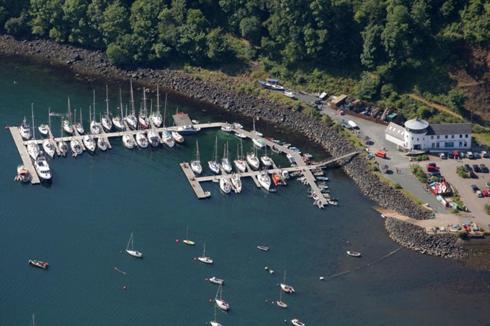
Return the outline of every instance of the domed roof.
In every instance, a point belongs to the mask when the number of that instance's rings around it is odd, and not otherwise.
[[[423,130],[427,128],[428,128],[429,124],[428,122],[422,119],[416,118],[417,119],[412,119],[405,122],[404,127],[411,130]]]

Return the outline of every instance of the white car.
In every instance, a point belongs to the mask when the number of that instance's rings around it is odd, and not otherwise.
[[[447,158],[445,153],[440,153],[439,157],[442,159],[446,159]]]
[[[470,151],[469,150],[466,154],[466,157],[469,159],[473,159],[474,157],[472,152]]]

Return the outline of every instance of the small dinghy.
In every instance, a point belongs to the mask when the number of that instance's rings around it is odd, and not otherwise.
[[[209,282],[215,284],[219,285],[223,285],[224,284],[224,280],[216,277],[214,276],[210,278],[209,277]]]
[[[360,257],[363,255],[359,252],[355,251],[348,251],[345,253],[349,256],[354,257]]]
[[[29,265],[39,268],[43,269],[47,269],[49,265],[48,262],[41,261],[39,260],[29,259],[28,261]]]
[[[258,245],[257,248],[259,250],[266,252],[270,250],[271,249],[267,246],[262,245]]]

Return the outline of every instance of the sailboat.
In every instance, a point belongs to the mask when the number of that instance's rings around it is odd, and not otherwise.
[[[279,289],[279,299],[275,301],[275,304],[279,307],[284,309],[288,307],[288,306],[282,299],[283,292],[282,289]]]
[[[223,169],[226,173],[231,173],[232,169],[232,167],[228,158],[228,143],[225,143],[224,148],[224,152],[223,157],[221,161],[221,165]]]
[[[134,104],[134,97],[132,83],[132,79],[130,79],[130,93],[131,109],[131,113],[127,115],[126,114],[125,120],[128,125],[130,129],[134,130],[137,129],[138,124],[138,120],[136,117],[135,109]]]
[[[74,157],[75,157],[83,153],[83,149],[81,145],[80,140],[76,139],[72,139],[70,142],[70,147]]]
[[[172,131],[171,133],[172,137],[174,140],[176,142],[181,144],[184,143],[184,138],[180,133],[176,131]]]
[[[79,122],[74,122],[73,125],[74,129],[76,130],[78,134],[83,135],[85,132],[83,125],[82,113],[82,109],[80,107],[80,118]],[[75,112],[76,113],[76,109]],[[74,115],[76,116],[76,114]]]
[[[140,131],[136,133],[136,141],[137,145],[141,148],[147,148],[149,143],[144,131]]]
[[[298,319],[296,318],[295,318],[291,320],[291,324],[294,326],[305,326],[305,324]]]
[[[295,293],[295,289],[290,285],[286,284],[286,271],[284,271],[283,276],[283,281],[284,282],[280,283],[280,287],[283,292],[290,294]]]
[[[122,137],[122,141],[124,146],[129,149],[133,149],[135,147],[136,143],[133,135],[131,134],[124,134]]]
[[[106,83],[106,100],[105,98],[106,104],[106,113],[102,116],[101,121],[103,127],[105,131],[109,132],[111,131],[113,126],[112,121],[109,110],[109,104],[108,91],[108,87]]]
[[[28,142],[27,149],[28,153],[33,160],[37,159],[40,153],[39,147],[38,147],[37,143],[33,142],[29,143]]]
[[[198,140],[196,138],[196,156],[194,160],[190,163],[192,169],[194,173],[198,174],[198,175],[202,173],[202,166],[200,161],[199,148]]]
[[[171,148],[175,146],[175,142],[173,138],[171,133],[167,130],[163,130],[162,133],[162,143],[164,143],[166,145]]]
[[[158,132],[152,127],[148,132],[147,134],[149,143],[150,143],[152,147],[158,147],[161,141],[161,139]]]
[[[74,133],[74,129],[71,121],[72,117],[72,115],[70,105],[70,100],[69,96],[67,100],[68,108],[67,114],[63,119],[63,127],[64,131],[70,135],[71,135]]]
[[[265,147],[265,149],[264,156],[263,154],[260,158],[260,160],[265,167],[268,168],[272,167],[273,165],[273,161],[267,154],[267,147]]]
[[[64,157],[68,152],[68,146],[66,142],[62,140],[59,140],[58,143],[58,147],[60,155]],[[62,124],[60,124],[60,136],[62,139],[63,135],[63,131]]]
[[[140,128],[145,129],[149,128],[150,126],[149,120],[147,115],[146,100],[146,89],[147,88],[143,87],[143,107],[142,111],[140,106],[140,111],[138,117],[138,121]]]
[[[23,139],[25,140],[29,140],[31,137],[31,128],[27,121],[25,116],[19,128],[20,133]]]
[[[44,151],[49,157],[53,158],[56,152],[56,148],[54,143],[55,142],[50,139],[46,139],[42,142],[42,146]]]
[[[230,178],[232,186],[235,193],[240,193],[242,189],[242,184],[240,175],[236,174],[232,174],[231,179]]]
[[[40,124],[38,127],[38,131],[44,136],[48,136],[50,131],[50,124],[51,116],[50,107],[48,110],[48,119],[49,123],[47,124]]]
[[[120,88],[119,89],[119,106],[120,114],[113,117],[112,120],[114,127],[119,131],[123,131],[125,130],[123,109],[122,96],[122,92]]]
[[[216,318],[216,308],[217,308],[215,304],[214,306],[214,319],[211,321],[209,323],[210,326],[224,326],[218,322]]]
[[[130,237],[127,244],[126,250],[127,254],[133,257],[140,258],[144,257],[143,256],[143,253],[137,250],[134,250],[134,240],[133,233],[131,233]]]
[[[110,146],[109,139],[105,136],[101,136],[97,138],[97,146],[101,151],[105,151],[110,148]]]
[[[213,173],[218,174],[220,173],[220,164],[218,163],[217,154],[217,136],[215,139],[214,159],[213,161],[208,161],[208,165],[210,169]]]
[[[253,129],[252,133],[253,133],[258,136],[261,137],[264,135],[260,132],[256,130],[255,123],[256,120],[254,116],[253,121]]]
[[[237,143],[237,147],[237,158],[238,159],[234,160],[234,164],[238,172],[245,172],[247,168],[247,165],[245,160],[243,160],[243,144],[241,139],[240,142],[240,148],[239,148]]]
[[[217,292],[215,296],[215,302],[217,307],[224,311],[229,311],[230,309],[230,304],[223,299],[222,295],[223,289],[222,285],[219,285]]]
[[[260,165],[260,162],[256,155],[256,150],[254,147],[254,151],[247,154],[246,159],[251,168],[255,170],[259,169]]]
[[[264,169],[257,177],[259,183],[261,187],[263,187],[266,191],[270,191],[271,189],[271,180],[268,174]]]
[[[183,238],[183,243],[190,246],[194,246],[195,244],[195,242],[189,239],[188,235],[189,231],[187,226],[186,229],[186,236],[184,240]]]
[[[87,135],[83,136],[82,140],[85,147],[89,152],[89,153],[93,154],[95,152],[96,148],[96,142],[93,137],[92,135]]]
[[[220,189],[226,194],[230,193],[232,188],[232,185],[229,178],[223,177],[219,180]]]
[[[101,124],[96,120],[96,116],[95,99],[95,90],[93,90],[93,104],[92,106],[93,114],[91,114],[90,125],[90,130],[92,134],[100,134],[103,132],[103,128]]]
[[[154,127],[159,128],[162,124],[162,120],[163,122],[162,116],[160,112],[159,92],[159,86],[157,86],[157,103],[156,105],[157,107],[156,111],[152,111],[150,115],[150,120]]]
[[[197,259],[201,262],[205,264],[212,264],[214,263],[213,259],[207,256],[206,255],[206,242],[204,242],[203,247],[203,252],[202,256],[197,257]]]

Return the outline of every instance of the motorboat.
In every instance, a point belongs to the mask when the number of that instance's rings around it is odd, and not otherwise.
[[[49,125],[45,124],[42,124],[38,126],[38,131],[44,136],[48,136],[50,129],[49,130]]]
[[[252,138],[252,140],[253,144],[259,148],[264,148],[266,145],[265,141],[261,138]]]
[[[258,250],[266,252],[270,250],[270,247],[263,245],[258,245],[257,248]]]
[[[287,153],[286,156],[290,163],[291,164],[296,164],[296,161],[294,157],[289,153]]]
[[[38,175],[43,181],[49,181],[53,178],[52,177],[51,171],[48,163],[44,155],[41,154],[35,159],[34,164],[35,168]]]
[[[86,135],[84,136],[83,136],[82,140],[85,147],[90,153],[94,153],[96,149],[96,143],[92,135]]]
[[[266,171],[262,171],[257,177],[259,183],[265,190],[270,191],[271,187],[271,180],[267,172]]]
[[[223,285],[224,284],[224,280],[216,277],[217,276],[213,276],[209,278],[209,282],[215,284],[219,285]]]
[[[131,234],[127,244],[126,250],[125,250],[127,254],[133,257],[138,258],[143,258],[143,253],[139,251],[134,249],[134,237],[132,232]]]
[[[147,138],[144,132],[137,132],[136,135],[136,141],[137,145],[141,148],[147,148],[149,143]]]
[[[359,252],[355,251],[348,251],[345,253],[349,256],[354,257],[360,257],[363,255]]]
[[[42,261],[41,260],[29,259],[28,262],[29,265],[39,268],[43,269],[47,269],[49,266],[48,262]]]
[[[253,153],[249,153],[246,155],[246,159],[248,163],[251,167],[252,169],[257,170],[260,168],[260,162],[255,153],[251,152]]]
[[[291,324],[295,326],[305,326],[305,324],[298,319],[294,318],[296,319],[293,319],[291,320]]]
[[[236,136],[242,139],[246,139],[247,137],[247,135],[246,134],[237,132],[238,133],[235,133]]]
[[[162,143],[163,143],[169,147],[171,148],[175,146],[175,142],[173,138],[171,133],[167,130],[164,130],[162,133]]]
[[[320,181],[329,181],[329,178],[325,176],[316,176],[315,178]]]
[[[19,128],[20,133],[22,138],[25,140],[29,140],[32,136],[31,128],[29,124],[28,124],[26,119],[25,116]]]
[[[260,160],[265,167],[268,168],[272,167],[274,164],[274,163],[271,157],[267,155],[267,151],[265,154],[260,157]]]
[[[229,311],[230,309],[230,304],[226,301],[224,300],[222,295],[223,289],[222,285],[219,285],[215,298],[215,303],[218,308],[224,311]]]
[[[175,142],[180,143],[180,144],[184,142],[184,138],[180,133],[176,131],[172,131],[171,133],[172,137],[173,138]]]
[[[31,181],[32,176],[31,175],[28,169],[23,165],[19,165],[17,168],[17,174],[15,178],[16,181],[19,181],[25,183]]]
[[[58,141],[58,146],[59,152],[61,156],[66,156],[66,155],[68,152],[68,146],[66,142],[64,141]]]
[[[286,181],[284,179],[281,175],[277,173],[273,173],[272,176],[272,181],[274,185],[275,186],[277,187],[279,185],[286,185]]]
[[[283,281],[284,282],[280,283],[280,289],[284,292],[290,294],[295,293],[295,289],[290,285],[286,284],[286,271],[284,271],[283,277]]]
[[[133,149],[135,146],[136,145],[134,137],[132,134],[124,134],[122,137],[122,141],[124,146],[129,149]]]
[[[182,135],[189,135],[194,134],[200,131],[202,129],[198,126],[190,125],[185,125],[183,126],[179,126],[177,127],[177,131]]]
[[[214,156],[214,160],[210,161],[208,161],[208,165],[210,169],[213,173],[218,174],[220,173],[220,165],[217,158],[217,138],[216,136],[215,141]]]
[[[42,144],[43,149],[46,154],[50,157],[53,158],[56,152],[56,148],[52,140],[50,139],[45,139]]]
[[[222,131],[227,132],[232,132],[234,128],[233,127],[231,124],[225,123],[227,124],[223,124],[221,128]]]
[[[32,143],[28,143],[27,148],[28,153],[33,160],[37,159],[38,155],[39,157],[40,151],[38,145],[34,142],[30,142]]]
[[[72,133],[73,135],[74,130],[73,126],[69,119],[65,118],[63,121],[63,130],[67,133],[71,135]]]
[[[232,174],[230,181],[231,180],[232,187],[235,193],[240,193],[242,189],[242,184],[240,175],[236,174]]]
[[[230,193],[232,188],[232,185],[229,179],[223,177],[222,179],[221,177],[219,181],[220,189],[226,194]]]
[[[79,140],[75,139],[72,139],[70,142],[70,147],[72,152],[75,157],[83,153],[83,149]]]
[[[108,138],[104,137],[98,137],[97,142],[97,147],[102,151],[106,151],[109,147],[109,142]]]
[[[206,243],[204,243],[203,248],[203,252],[202,256],[197,257],[198,261],[199,261],[205,264],[213,264],[214,262],[212,258],[208,256],[206,256]]]
[[[196,154],[195,158],[190,164],[192,171],[196,174],[200,175],[202,172],[202,167],[200,159],[199,149],[199,145],[197,139],[196,142]]]
[[[150,129],[147,134],[148,140],[151,146],[154,147],[158,147],[161,141],[161,139],[158,132],[154,129]]]

